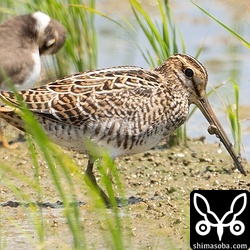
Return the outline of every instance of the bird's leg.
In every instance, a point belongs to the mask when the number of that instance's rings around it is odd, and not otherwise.
[[[3,130],[0,124],[0,136],[2,143],[2,147],[12,149],[16,148],[18,146],[17,144],[11,145],[9,144],[3,132]]]
[[[92,186],[91,184],[90,188],[91,187],[95,186],[94,187],[98,193],[99,195],[103,200],[106,206],[109,207],[111,206],[110,200],[108,196],[105,193],[98,185],[95,177],[93,173],[93,171],[94,161],[91,159],[89,159],[86,171],[85,172],[85,173],[90,181],[91,181]],[[87,183],[88,185],[88,180]]]

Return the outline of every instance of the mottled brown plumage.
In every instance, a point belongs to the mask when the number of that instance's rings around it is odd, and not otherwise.
[[[201,110],[213,128],[214,133],[219,137],[233,158],[238,169],[245,175],[241,162],[211,109],[206,97],[205,90],[208,76],[206,70],[197,60],[190,56],[182,54],[170,56],[160,67],[150,70],[137,67],[120,67],[96,70],[72,75],[48,84],[42,87],[19,92],[30,111],[31,110],[50,138],[56,143],[62,146],[88,154],[90,158],[86,172],[97,186],[92,170],[94,161],[97,157],[101,157],[104,151],[114,158],[124,155],[131,155],[145,151],[153,147],[169,135],[177,128],[187,120],[190,103],[196,104]],[[11,108],[5,107],[0,110],[0,117],[19,128],[24,130],[24,124]],[[18,110],[18,102],[13,92],[1,92],[1,98],[15,106]],[[100,189],[101,195],[108,204],[108,197]],[[94,156],[89,149],[90,144],[95,147]]]

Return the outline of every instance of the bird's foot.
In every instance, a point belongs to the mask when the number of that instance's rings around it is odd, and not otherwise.
[[[12,143],[10,144],[5,137],[5,136],[1,138],[2,140],[2,146],[3,148],[12,149],[16,149],[18,147],[19,143],[18,142],[14,143]]]

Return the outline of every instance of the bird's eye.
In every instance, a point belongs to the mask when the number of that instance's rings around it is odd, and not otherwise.
[[[187,77],[192,77],[194,74],[193,70],[189,68],[187,68],[187,70],[186,68],[184,72]]]
[[[56,40],[54,37],[53,39],[51,39],[47,41],[46,42],[46,46],[47,48],[51,47],[55,44]]]

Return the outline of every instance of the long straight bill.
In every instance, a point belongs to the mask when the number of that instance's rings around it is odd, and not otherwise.
[[[210,125],[208,132],[211,134],[216,134],[216,135],[224,145],[228,152],[230,154],[234,161],[235,165],[240,172],[244,175],[246,176],[246,173],[242,165],[242,160],[240,156],[237,156],[232,144],[229,140],[225,132],[216,116],[211,107],[208,101],[207,97],[201,97],[196,104],[208,121]]]

